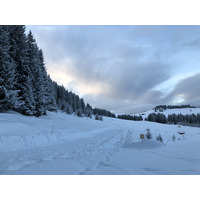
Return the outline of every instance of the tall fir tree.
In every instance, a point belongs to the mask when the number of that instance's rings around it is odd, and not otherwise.
[[[32,94],[32,83],[30,75],[31,75],[31,71],[29,65],[28,67],[27,49],[27,45],[26,40],[27,40],[25,32],[25,26],[14,25],[9,27],[9,35],[11,47],[10,50],[10,55],[15,63],[16,65],[16,72],[14,88],[19,91],[19,96],[20,100],[15,108],[15,109],[23,114],[28,115],[33,115],[35,112],[34,100]]]
[[[0,29],[0,110],[4,110],[13,109],[17,103],[18,101],[17,94],[17,90],[14,89],[15,74],[15,70],[16,66],[13,60],[9,54],[9,51],[11,47],[9,40],[9,26],[2,26],[1,24]]]
[[[33,91],[34,101],[35,110],[35,114],[36,116],[40,116],[44,114],[46,114],[47,107],[47,103],[45,101],[45,96],[47,96],[46,88],[47,86],[47,78],[46,71],[44,67],[44,63],[42,51],[38,48],[36,41],[31,31],[30,31],[27,36],[27,45],[28,49],[27,53],[28,61],[28,65],[31,71],[31,79]]]
[[[55,92],[52,80],[51,80],[50,76],[47,76],[47,86],[45,92],[46,92],[45,94],[47,95],[45,95],[47,107],[48,112],[49,111],[57,111],[56,99]]]

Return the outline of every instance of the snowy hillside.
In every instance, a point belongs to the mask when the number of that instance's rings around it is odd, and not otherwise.
[[[180,127],[176,125],[169,125],[143,121],[138,122],[109,118],[104,117],[103,122],[88,118],[80,118],[70,115],[59,113],[48,112],[48,116],[34,117],[27,117],[14,112],[12,113],[0,113],[0,174],[200,174],[200,144],[200,129],[193,127]],[[140,141],[140,134],[145,134],[148,127],[153,137],[151,140]],[[132,142],[124,147],[125,141],[128,141],[128,136],[131,136]],[[163,139],[163,144],[157,141],[156,138],[160,134]],[[184,136],[178,134],[178,132],[185,132]],[[174,134],[175,142],[171,139]]]
[[[169,114],[180,114],[180,113],[184,115],[189,114],[196,114],[200,113],[200,108],[180,108],[182,109],[178,108],[180,109],[170,109],[162,110],[164,111],[159,113],[165,114],[166,118]],[[155,112],[153,109],[145,112],[135,114],[138,115],[142,115],[144,120],[150,113],[158,113],[160,112]]]

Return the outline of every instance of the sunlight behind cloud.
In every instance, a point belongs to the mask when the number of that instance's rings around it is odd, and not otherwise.
[[[97,96],[98,95],[103,94],[108,86],[106,84],[102,83],[90,84],[86,82],[84,82],[79,79],[74,75],[72,70],[74,67],[72,62],[70,59],[66,59],[62,62],[57,63],[50,65],[49,65],[47,70],[53,80],[57,82],[58,84],[62,85],[67,88],[69,90],[79,94],[80,96],[89,95]]]
[[[172,104],[176,104],[174,105],[179,104],[180,104],[184,102],[185,98],[184,100],[184,95],[182,94],[180,94],[175,97],[174,98],[172,102]]]

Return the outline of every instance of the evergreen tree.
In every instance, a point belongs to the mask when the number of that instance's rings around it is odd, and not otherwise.
[[[56,111],[56,102],[55,98],[53,89],[51,80],[49,76],[47,74],[46,68],[45,66],[43,53],[41,49],[39,49],[38,53],[39,65],[40,69],[41,67],[41,74],[42,74],[41,78],[43,82],[43,87],[42,89],[44,93],[43,96],[43,100],[44,108],[43,112],[46,113],[46,110],[52,111]]]
[[[80,109],[82,112],[83,113],[85,114],[86,113],[84,100],[81,98],[79,101]]]
[[[14,89],[15,74],[15,70],[16,66],[13,60],[9,54],[9,51],[11,47],[9,39],[9,26],[2,26],[1,24],[0,29],[0,88],[1,92],[0,99],[0,110],[4,110],[13,109],[17,103],[18,101],[17,94],[17,90]]]
[[[177,124],[178,120],[178,118],[176,114],[172,114],[172,120],[174,124]]]
[[[173,122],[173,119],[171,114],[169,114],[167,120],[168,118],[168,122],[171,123]]]
[[[156,122],[157,118],[156,120],[157,116],[155,113],[151,113],[150,115],[149,113],[147,120],[148,118],[148,121]]]
[[[32,94],[32,84],[30,74],[31,76],[31,71],[28,65],[27,52],[27,48],[25,30],[25,26],[19,26],[15,25],[13,26],[9,26],[9,39],[11,46],[9,53],[14,62],[16,66],[16,74],[14,84],[14,89],[19,91],[19,98],[18,105],[15,106],[15,109],[23,114],[28,115],[32,115],[35,113],[34,100]]]
[[[31,80],[32,86],[32,93],[34,97],[34,104],[35,108],[34,108],[36,117],[37,116],[40,116],[46,113],[44,98],[45,92],[44,87],[44,83],[42,71],[42,63],[39,50],[37,46],[36,42],[33,36],[31,30],[28,34],[27,39],[27,63],[29,68],[31,72],[29,76]]]
[[[197,118],[195,114],[191,114],[190,117],[189,123],[197,123]]]
[[[200,113],[198,113],[197,116],[197,122],[200,123]]]
[[[45,94],[45,98],[47,99],[45,99],[47,106],[47,110],[50,111],[57,111],[56,98],[55,92],[52,80],[51,79],[49,75],[47,78],[47,86],[45,92],[46,92]]]
[[[163,124],[167,123],[167,120],[165,115],[160,113],[158,113],[156,117],[156,122],[161,123],[165,123]]]
[[[91,119],[92,115],[92,108],[88,103],[86,106],[86,114],[85,112],[86,116],[86,117],[90,117]]]

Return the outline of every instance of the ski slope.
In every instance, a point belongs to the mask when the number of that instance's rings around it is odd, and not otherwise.
[[[160,124],[146,121],[141,121],[137,122],[104,117],[103,122],[88,118],[81,118],[59,112],[58,113],[48,112],[47,116],[43,116],[38,118],[24,116],[18,113],[11,112],[9,113],[0,113],[0,174],[26,174],[30,175],[33,174],[42,175],[47,174],[51,175],[56,174],[65,175],[95,175],[102,174],[109,175],[114,174],[119,175],[131,174],[135,175],[166,174],[200,174],[200,129],[196,127]],[[154,137],[150,140],[140,141],[140,134],[145,134],[148,127]],[[132,142],[124,148],[123,144],[128,132],[132,137]],[[157,141],[155,137],[161,134],[164,140],[163,144]],[[179,135],[178,132],[185,132],[185,136]],[[171,138],[174,134],[176,138],[174,143]]]

